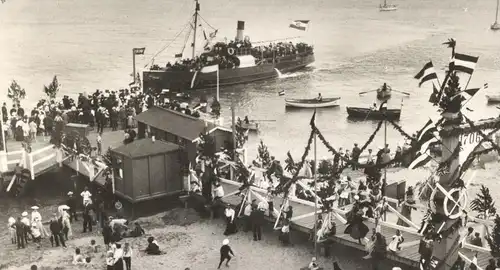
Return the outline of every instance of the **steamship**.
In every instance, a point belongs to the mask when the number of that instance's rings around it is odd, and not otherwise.
[[[179,61],[173,64],[169,63],[165,66],[151,65],[148,70],[143,72],[143,90],[158,92],[164,89],[179,91],[214,88],[218,85],[225,86],[240,84],[275,78],[281,73],[294,72],[307,66],[315,61],[313,46],[303,43],[282,42],[271,44],[255,43],[263,45],[257,46],[250,41],[250,37],[244,35],[245,21],[237,21],[237,34],[234,41],[228,42],[218,42],[212,45],[212,40],[218,31],[208,34],[202,29],[205,39],[204,52],[196,56],[196,33],[200,22],[199,17],[200,6],[197,0],[192,24],[193,32],[191,47],[192,51],[192,58],[180,60],[184,53],[174,55]]]

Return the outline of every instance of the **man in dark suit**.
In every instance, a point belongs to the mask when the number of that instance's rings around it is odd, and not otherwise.
[[[253,237],[255,242],[256,241],[261,240],[262,234],[262,226],[264,222],[264,212],[256,208],[254,208],[252,212],[250,217],[252,225]]]
[[[66,247],[63,234],[62,231],[62,225],[58,219],[56,214],[54,213],[49,226],[51,232],[51,236],[50,239],[52,247],[54,246],[54,241],[56,247],[60,246],[60,244],[64,247]]]

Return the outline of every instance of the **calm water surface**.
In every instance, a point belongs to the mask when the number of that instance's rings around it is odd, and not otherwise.
[[[315,45],[316,61],[310,69],[274,80],[221,89],[224,118],[229,119],[231,98],[236,102],[238,116],[250,115],[253,119],[277,120],[274,122],[263,122],[260,134],[251,138],[249,145],[251,156],[256,154],[255,144],[262,138],[276,157],[284,157],[288,149],[298,159],[304,148],[309,132],[308,122],[312,114],[309,110],[285,111],[284,100],[276,94],[281,89],[286,90],[286,97],[304,98],[313,97],[320,92],[324,97],[337,96],[342,97],[340,108],[319,110],[317,120],[318,126],[334,146],[351,147],[354,142],[363,143],[376,127],[376,122],[348,122],[345,106],[367,106],[375,101],[373,93],[360,97],[359,92],[377,88],[382,82],[388,82],[395,89],[411,93],[410,98],[394,94],[388,107],[399,108],[403,100],[403,110],[400,124],[409,132],[415,131],[431,117],[436,118],[435,109],[426,102],[431,91],[430,85],[419,88],[413,77],[427,60],[432,59],[444,78],[443,68],[450,56],[450,50],[439,44],[452,36],[458,41],[457,52],[480,56],[476,73],[469,86],[479,87],[488,81],[490,88],[482,91],[467,105],[475,111],[467,113],[474,119],[499,115],[496,107],[486,107],[485,93],[498,93],[500,61],[500,34],[488,30],[494,18],[495,1],[431,0],[397,2],[399,11],[383,13],[377,10],[378,2],[373,0],[332,1],[278,0],[227,1],[203,0],[201,4],[201,14],[206,21],[219,30],[219,38],[234,39],[237,19],[246,21],[245,33],[254,41],[284,38],[304,34],[302,39]],[[192,0],[138,1],[127,0],[87,1],[67,0],[47,1],[9,0],[0,9],[0,96],[4,97],[11,79],[15,79],[28,91],[28,102],[33,102],[42,96],[42,86],[49,83],[53,75],[57,74],[62,86],[62,94],[71,94],[98,89],[117,89],[128,85],[132,68],[131,51],[133,47],[146,47],[146,55],[137,57],[137,69],[144,67],[158,51],[168,44],[189,19],[194,4]],[[183,37],[155,59],[155,63],[164,63],[181,50]],[[290,21],[297,19],[311,19],[310,31],[303,32],[287,28]],[[393,129],[388,127],[388,140],[393,146],[403,138]],[[326,149],[321,144],[318,148],[318,157],[328,156]],[[373,148],[383,144],[382,132],[374,141]]]

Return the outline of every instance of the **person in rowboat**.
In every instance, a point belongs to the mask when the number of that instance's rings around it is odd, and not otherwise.
[[[322,101],[322,97],[321,93],[319,93],[317,98],[315,99],[318,101]]]
[[[249,124],[249,121],[248,116],[245,116],[244,121],[245,124]]]
[[[371,110],[378,110],[378,108],[376,103],[373,103]]]

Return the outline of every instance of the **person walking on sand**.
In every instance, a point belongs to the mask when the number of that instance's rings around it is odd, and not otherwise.
[[[97,141],[97,155],[99,155],[99,157],[102,153],[102,132],[100,133],[98,133],[96,141]]]
[[[229,262],[231,259],[230,253],[233,256],[235,256],[230,246],[229,245],[229,241],[228,239],[224,239],[222,245],[220,249],[220,262],[217,269],[220,269],[221,266],[224,261],[227,260],[226,262],[226,266],[229,266]]]

